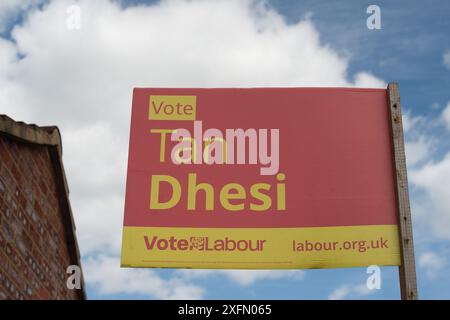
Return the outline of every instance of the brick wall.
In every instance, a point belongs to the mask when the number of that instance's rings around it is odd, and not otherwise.
[[[66,244],[62,214],[59,207],[58,194],[55,184],[55,175],[53,169],[48,147],[19,142],[0,135],[0,300],[5,299],[77,299],[77,291],[66,289],[66,267],[71,264],[68,248]]]

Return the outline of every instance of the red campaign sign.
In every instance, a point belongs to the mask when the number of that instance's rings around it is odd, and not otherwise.
[[[152,254],[140,239],[145,236],[145,227],[155,233],[160,228],[174,228],[179,234],[188,235],[190,228],[206,228],[231,235],[239,228],[253,231],[286,228],[287,233],[301,230],[316,237],[315,228],[331,227],[326,234],[333,235],[338,240],[357,230],[360,238],[365,234],[363,229],[344,229],[373,226],[369,233],[378,231],[393,243],[383,256],[390,257],[378,262],[386,264],[398,264],[397,213],[387,91],[383,89],[318,88],[196,89],[134,89],[124,226],[124,249],[130,241],[139,241],[141,248],[133,247],[124,265],[165,266],[157,263],[144,263],[142,256]],[[224,163],[208,163],[206,155],[209,151],[205,136],[212,132],[222,135]],[[180,140],[174,132],[190,134],[190,162],[176,163],[173,154]],[[238,138],[230,148],[232,133],[239,129],[248,134],[241,154]],[[354,256],[350,256],[347,265],[361,265]],[[330,266],[346,266],[345,255],[341,264],[331,263]],[[191,264],[182,263],[178,266],[198,267]],[[360,261],[370,261],[365,253]],[[304,266],[293,259],[293,266]]]

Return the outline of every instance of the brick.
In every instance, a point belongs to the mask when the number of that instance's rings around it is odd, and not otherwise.
[[[16,240],[16,247],[17,247],[19,252],[20,252],[22,256],[26,256],[27,252],[32,249],[30,248],[32,247],[28,247],[26,243],[24,241],[22,237],[17,237]],[[29,248],[31,249],[28,249]]]
[[[0,250],[3,249],[4,245],[5,247],[6,240],[1,231],[0,229]],[[0,225],[3,225],[2,222],[1,216],[0,218]]]
[[[8,223],[3,223],[1,226],[0,231],[3,235],[6,241],[13,242],[15,237],[14,233],[12,229]],[[7,219],[9,217],[5,215]]]
[[[22,273],[23,279],[27,285],[31,282],[33,275],[32,271],[31,271],[26,263],[23,264]]]
[[[2,160],[4,164],[6,167],[10,167],[13,163],[13,159],[10,154],[6,146],[4,150],[2,150]]]
[[[32,287],[31,287],[27,285],[26,290],[25,289],[26,294],[28,297],[32,297],[33,295],[33,291]]]
[[[22,284],[22,277],[17,271],[15,268],[10,268],[8,273],[9,279],[13,282],[11,283],[15,284],[15,288],[18,292],[19,289],[18,286],[21,282]]]
[[[21,175],[19,170],[17,166],[17,165],[14,164],[10,169],[13,177],[18,185],[22,185],[23,183]]]
[[[41,239],[39,234],[36,230],[35,226],[31,224],[30,223],[29,230],[29,236],[33,242],[39,245]]]
[[[41,205],[36,201],[35,200],[34,206],[34,210],[31,212],[33,213],[32,218],[35,223],[38,219],[38,216],[43,217],[44,215],[44,211],[42,209]]]
[[[2,180],[1,178],[0,181],[0,196],[2,196],[6,191],[6,186]]]
[[[16,244],[23,257],[26,257],[28,252],[31,252],[33,248],[33,243],[26,231],[22,231],[22,232],[16,239]]]
[[[43,146],[37,146],[8,139],[0,135],[0,300],[9,299],[79,299],[77,292],[66,288],[66,276],[65,269],[71,260],[66,243],[65,227],[63,223],[61,208],[58,200],[60,195],[55,184],[55,175],[48,148]]]
[[[9,260],[7,255],[6,254],[6,248],[1,250],[0,251],[0,261],[2,261],[1,265],[0,266],[0,275],[3,271],[3,273],[6,273],[8,269],[9,265]],[[1,280],[0,282],[1,284]]]
[[[10,220],[9,224],[13,231],[15,235],[20,234],[24,228],[24,227],[22,223],[17,216],[14,216],[10,218]]]
[[[17,187],[16,190],[16,197],[18,201],[19,206],[22,208],[26,208],[27,202],[27,200],[25,196],[24,192],[21,191],[19,187]]]

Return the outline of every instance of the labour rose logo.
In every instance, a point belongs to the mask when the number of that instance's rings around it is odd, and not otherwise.
[[[198,250],[203,251],[204,249],[205,251],[207,238],[205,237],[190,237],[190,250]]]

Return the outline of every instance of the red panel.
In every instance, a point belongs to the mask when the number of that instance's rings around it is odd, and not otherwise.
[[[397,224],[387,100],[387,91],[379,89],[302,88],[261,88],[255,89],[134,89],[129,161],[124,224],[130,226],[219,227],[299,227]],[[241,183],[248,191],[251,184],[267,181],[275,190],[276,176],[260,176],[260,165],[175,165],[170,162],[170,151],[166,151],[166,163],[159,163],[160,136],[149,132],[153,128],[186,128],[193,132],[193,121],[148,121],[149,96],[153,95],[197,95],[197,120],[203,121],[203,131],[209,128],[228,129],[242,128],[280,129],[280,171],[286,175],[286,211],[253,212],[248,210],[232,212],[223,209],[219,201],[220,187],[231,182]],[[161,174],[175,176],[181,182],[183,193],[180,203],[171,210],[153,211],[149,210],[151,174]],[[197,173],[197,182],[207,182],[215,186],[215,211],[205,212],[202,196],[198,197],[197,212],[187,211],[187,175],[191,172]]]

